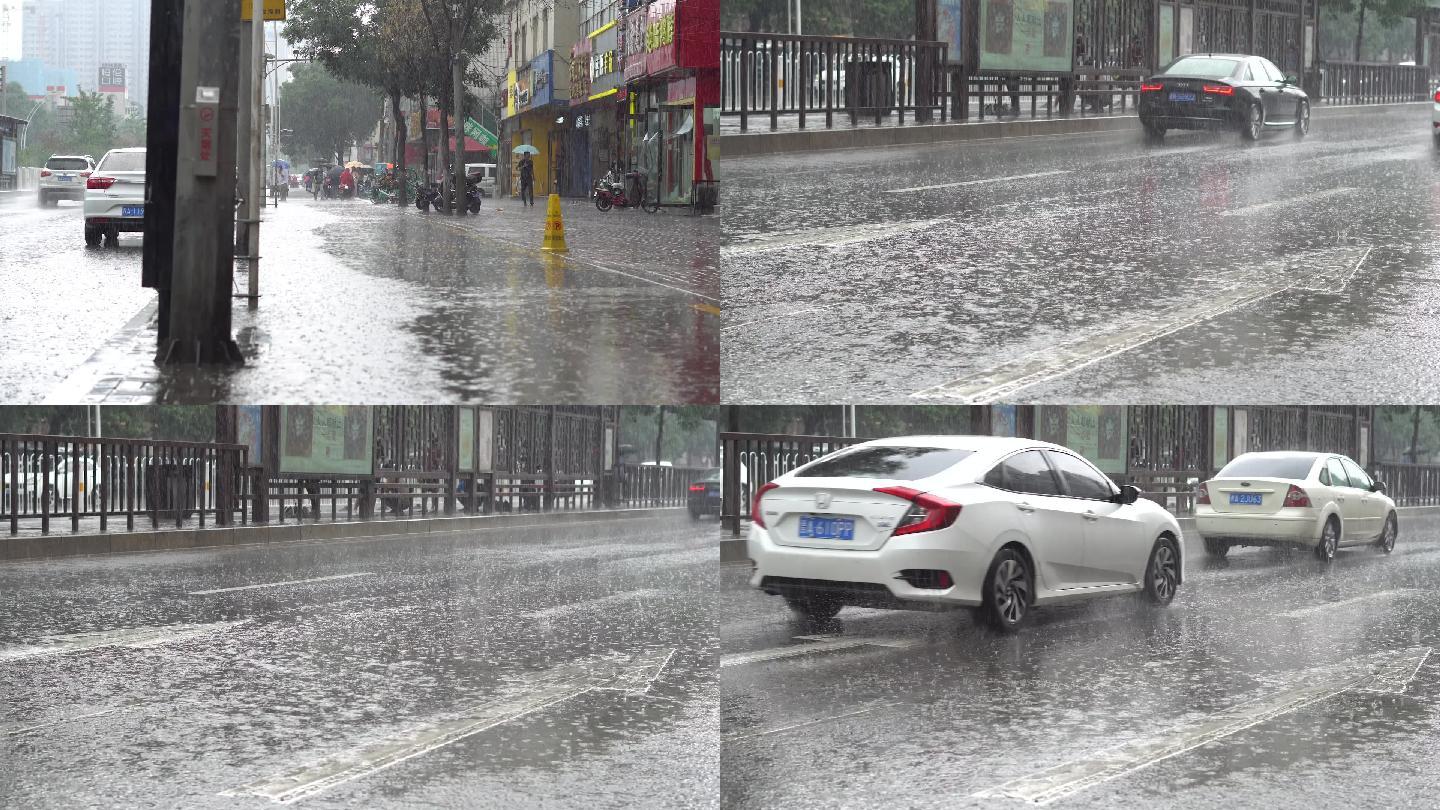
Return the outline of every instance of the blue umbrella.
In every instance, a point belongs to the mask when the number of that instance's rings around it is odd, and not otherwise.
[[[284,171],[288,171],[291,164],[287,160],[281,159],[276,159],[273,164],[274,168]]]
[[[516,154],[538,154],[538,149],[531,145],[525,143],[514,148],[512,152]]]

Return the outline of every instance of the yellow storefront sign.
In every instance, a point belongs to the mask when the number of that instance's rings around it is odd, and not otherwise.
[[[286,19],[286,11],[285,0],[264,0],[263,10],[265,21],[282,21]],[[252,8],[254,0],[241,0],[242,21],[250,21],[252,17]]]

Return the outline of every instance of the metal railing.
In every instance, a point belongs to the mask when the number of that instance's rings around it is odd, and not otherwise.
[[[176,525],[197,514],[202,527],[209,520],[221,526],[248,520],[243,490],[247,448],[242,445],[109,438],[0,434],[0,519],[8,524],[11,536],[19,533],[21,521],[38,521],[42,533],[49,534],[52,519],[68,519],[74,532],[82,518],[98,517],[101,531],[107,530],[112,519],[124,518],[126,530],[134,530],[136,515],[149,518],[153,527],[173,519]]]
[[[750,518],[751,498],[754,489],[793,469],[834,451],[868,440],[863,438],[764,434],[722,432],[720,436],[722,464],[722,499],[721,516],[722,526],[728,527],[734,536],[739,536],[741,521]]]
[[[1430,88],[1429,68],[1425,66],[1378,63],[1322,61],[1318,64],[1320,100],[1328,104],[1351,104],[1420,101],[1429,98]]]
[[[872,119],[877,126],[893,113],[902,125],[908,112],[914,120],[946,119],[945,99],[947,47],[946,43],[886,39],[721,32],[721,116],[739,116],[741,131],[748,131],[751,117],[768,117],[770,130],[778,129],[780,115],[797,115],[799,128],[805,128],[811,118],[823,118],[825,128],[833,127],[836,113],[849,116],[852,127],[862,119]]]
[[[1130,114],[1137,110],[1139,91],[1143,70],[1116,70],[1100,71],[1094,68],[1081,68],[1072,76],[1042,75],[972,75],[954,86],[957,97],[953,112],[954,120],[1001,118],[1009,116],[1036,118]]]
[[[617,470],[617,505],[632,507],[677,507],[686,505],[689,494],[689,484],[702,480],[709,470],[704,468],[694,468],[642,465],[621,465]]]
[[[1382,462],[1374,465],[1376,477],[1386,485],[1387,493],[1399,506],[1421,506],[1440,505],[1440,465],[1423,465]]]

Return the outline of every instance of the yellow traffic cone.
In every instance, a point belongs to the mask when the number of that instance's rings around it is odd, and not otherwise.
[[[566,243],[559,196],[557,193],[551,193],[548,198],[545,231],[542,244],[542,250],[563,253],[569,251]]]

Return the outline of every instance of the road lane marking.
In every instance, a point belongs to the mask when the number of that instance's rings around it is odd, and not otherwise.
[[[905,188],[884,190],[884,193],[895,194],[958,187],[1031,179],[1067,174],[1071,173],[1071,170],[1052,170],[1048,171],[1002,177],[978,179],[948,183]]]
[[[49,729],[60,725],[132,709],[135,705],[121,705],[83,714],[58,718],[49,722],[3,731],[4,736],[16,736],[31,732]]]
[[[227,630],[248,623],[249,619],[203,624],[187,624],[153,627],[143,627],[45,637],[35,643],[0,648],[0,663],[31,658],[65,654],[106,647],[118,647],[141,648],[176,642]]]
[[[1284,612],[1278,615],[1289,618],[1304,618],[1317,614],[1326,613],[1339,608],[1378,599],[1391,599],[1403,596],[1409,596],[1420,592],[1419,590],[1406,588],[1378,592],[1333,602],[1329,602]]]
[[[1339,680],[1324,678],[1326,682],[1287,689],[1265,698],[1249,701],[1196,722],[1182,725],[1161,733],[1100,751],[1092,756],[1061,764],[972,794],[973,798],[1010,798],[1038,805],[1046,805],[1094,786],[1210,743],[1347,691],[1402,691],[1430,654],[1431,648],[1413,648],[1369,657],[1368,661],[1350,669],[1364,668],[1365,672]]]
[[[921,643],[914,640],[874,637],[853,637],[809,642],[805,644],[794,645],[751,652],[722,655],[719,664],[723,668],[814,654],[870,646],[896,648],[908,648]]]
[[[722,331],[726,331],[760,323],[775,321],[784,318],[789,318],[796,315],[822,311],[833,307],[828,306],[818,306],[786,312],[764,318],[754,319],[735,324],[731,324],[722,326]]]
[[[898,706],[898,703],[884,703],[836,715],[808,720],[777,728],[756,732],[742,733],[727,735],[723,738],[723,742],[731,742],[783,733],[820,724],[831,722],[871,712],[876,710]]]
[[[946,217],[914,221],[853,224],[777,232],[741,239],[733,237],[731,243],[721,247],[722,258],[743,254],[777,250],[800,246],[832,247],[843,246],[885,238],[950,222]]]
[[[597,662],[593,671],[584,667],[569,667],[549,671],[523,685],[512,694],[477,705],[455,716],[351,751],[334,755],[277,776],[257,781],[236,789],[220,792],[222,796],[258,795],[279,804],[290,804],[341,784],[370,775],[450,744],[604,687],[614,688],[615,683],[638,683],[644,674],[652,672],[657,675],[674,654],[675,648],[666,651],[646,653],[618,660]],[[619,691],[641,691],[636,687]],[[643,688],[649,690],[649,680]]]
[[[1245,216],[1278,207],[1286,206],[1301,202],[1311,202],[1357,190],[1349,187],[1340,187],[1327,189],[1283,199],[1276,200],[1235,209],[1231,209],[1218,213],[1222,217]]]
[[[1365,245],[1347,245],[1318,249],[1288,257],[1275,264],[1274,274],[1290,273],[1295,266],[1304,271],[1303,279],[1279,288],[1212,298],[1197,304],[1140,316],[1097,335],[1086,335],[1003,362],[994,367],[912,393],[910,397],[921,399],[937,398],[979,403],[1001,401],[1021,390],[1065,376],[1096,363],[1131,351],[1189,328],[1253,305],[1276,295],[1297,290],[1332,294],[1342,291],[1354,278],[1373,249]],[[1312,271],[1318,261],[1330,261],[1338,266],[1329,273]]]
[[[559,605],[523,614],[524,618],[536,620],[548,621],[578,612],[582,612],[617,603],[663,596],[668,592],[661,589],[644,589],[634,591],[612,594],[587,600]]]
[[[337,580],[365,576],[373,576],[373,572],[360,572],[354,573],[328,576],[306,579],[265,583],[190,592],[186,595],[196,596],[249,590]]]

